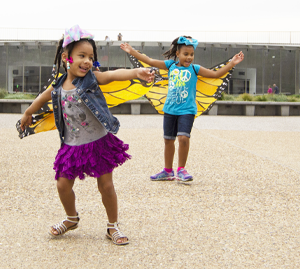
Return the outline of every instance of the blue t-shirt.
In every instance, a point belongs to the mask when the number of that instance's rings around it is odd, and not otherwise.
[[[197,115],[197,107],[195,99],[196,97],[196,91],[197,75],[200,69],[200,65],[195,65],[191,64],[189,67],[177,66],[175,65],[179,63],[171,60],[164,61],[167,68],[169,69],[168,74],[169,79],[168,90],[166,101],[162,110],[166,113],[174,115],[181,115],[190,114]]]

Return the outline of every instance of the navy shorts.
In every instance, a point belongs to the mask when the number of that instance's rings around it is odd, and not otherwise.
[[[164,114],[163,126],[164,132],[164,138],[166,139],[175,140],[177,135],[178,136],[182,135],[185,136],[190,137],[190,135],[194,120],[195,119],[195,115],[191,114],[181,115],[173,115],[165,113]]]

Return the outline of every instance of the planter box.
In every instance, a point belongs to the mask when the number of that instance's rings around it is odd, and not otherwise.
[[[300,116],[300,102],[269,102],[225,101],[216,101],[216,102],[212,109],[204,114],[213,115],[232,115],[241,116],[239,115],[248,116]],[[157,114],[157,112],[151,105],[148,100],[132,100],[110,109],[113,114],[130,114],[134,115],[145,114]],[[4,99],[0,99],[0,113],[23,113],[32,102],[32,100],[22,100]]]

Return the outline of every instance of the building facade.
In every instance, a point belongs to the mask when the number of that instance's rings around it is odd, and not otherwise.
[[[279,87],[280,92],[284,94],[299,94],[300,69],[299,46],[279,45],[241,44],[229,43],[214,43],[200,42],[195,53],[194,63],[209,68],[231,57],[238,52],[243,51],[245,58],[243,62],[236,67],[229,85],[228,94],[234,94],[249,93],[254,95],[259,94],[266,94],[269,86],[275,84]],[[0,43],[0,63],[2,67],[0,70],[0,88],[5,89],[11,93],[17,92],[36,93],[51,79],[51,75],[54,58],[56,51],[57,42],[53,41],[9,41]],[[120,49],[121,42],[115,41],[96,41],[98,57],[102,71],[113,70],[119,68],[133,68],[125,52]],[[163,60],[163,53],[169,49],[170,42],[150,42],[128,41],[134,48],[144,53],[150,57]]]

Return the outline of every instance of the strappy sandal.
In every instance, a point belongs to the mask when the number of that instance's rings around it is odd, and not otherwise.
[[[77,216],[67,216],[66,219],[61,222],[57,224],[52,226],[50,232],[49,230],[50,235],[55,236],[53,237],[60,236],[71,230],[78,228],[78,224],[80,219],[77,212]],[[64,223],[65,221],[72,222],[70,223],[75,223],[75,224],[69,227],[66,227]],[[59,234],[54,234],[52,230],[52,229],[56,230],[58,233]],[[77,218],[77,220],[76,221],[68,219],[70,218]]]
[[[106,224],[111,225],[113,225],[113,227],[111,227],[107,226],[107,235],[106,233],[107,238],[111,239],[114,244],[119,245],[124,245],[129,244],[129,240],[128,237],[123,234],[120,230],[118,226],[119,223],[118,222],[110,223],[109,222]],[[122,243],[117,242],[117,241],[122,238],[127,238],[127,241],[125,242],[120,242]],[[115,229],[116,231],[111,235],[109,231],[109,229]]]

